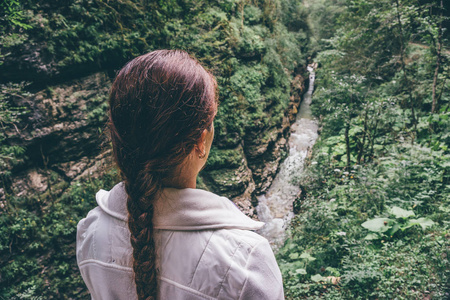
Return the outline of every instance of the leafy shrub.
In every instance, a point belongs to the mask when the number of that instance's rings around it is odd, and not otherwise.
[[[100,179],[89,179],[73,183],[58,199],[49,193],[26,197],[18,197],[8,194],[0,210],[0,282],[0,298],[9,299],[58,299],[65,298],[88,299],[87,291],[76,264],[75,249],[76,224],[82,218],[96,205],[95,194],[100,188],[109,190],[118,180],[117,170],[112,169]]]
[[[10,176],[10,172],[12,168],[22,162],[25,154],[25,148],[19,145],[10,144],[7,140],[8,138],[12,138],[20,134],[16,126],[16,124],[20,118],[20,116],[26,113],[26,109],[23,107],[12,107],[9,103],[9,98],[14,96],[25,97],[30,94],[23,90],[25,83],[17,84],[10,83],[6,85],[0,85],[1,90],[0,97],[0,126],[2,129],[0,132],[0,179],[4,181]]]

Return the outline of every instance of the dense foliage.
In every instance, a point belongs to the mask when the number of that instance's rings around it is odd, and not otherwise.
[[[2,263],[1,272],[0,299],[82,299],[87,298],[87,291],[76,264],[75,249],[74,241],[77,221],[86,216],[89,210],[96,206],[95,193],[100,189],[111,189],[118,180],[118,176],[115,170],[111,170],[99,179],[90,179],[74,183],[67,189],[63,195],[57,198],[49,191],[33,198],[17,197],[7,198],[8,203],[3,202],[0,206],[4,212],[0,215],[0,250]],[[52,173],[50,181],[56,179],[56,174]]]
[[[450,134],[450,84],[447,79],[449,68],[449,44],[443,33],[442,23],[448,21],[448,13],[439,1],[381,1],[359,0],[338,2],[327,10],[338,12],[333,35],[319,42],[324,47],[315,58],[321,65],[317,73],[318,80],[312,108],[321,121],[321,136],[315,147],[306,172],[300,178],[303,194],[294,204],[298,214],[292,225],[290,238],[278,255],[283,274],[288,299],[448,299],[450,291],[450,231],[450,151],[448,147]],[[322,5],[320,1],[310,7],[314,15]]]
[[[321,124],[321,134],[304,174],[298,174],[303,193],[295,202],[296,216],[290,230],[290,237],[278,254],[287,299],[445,299],[449,297],[450,197],[450,144],[449,80],[448,3],[440,0],[380,0],[287,0],[218,0],[122,1],[77,0],[69,2],[4,0],[0,5],[0,78],[1,82],[0,107],[0,142],[0,299],[89,299],[76,265],[74,242],[77,222],[95,205],[95,192],[101,188],[108,189],[119,180],[113,168],[99,179],[87,177],[70,185],[56,172],[47,168],[44,158],[41,167],[45,169],[46,191],[29,196],[25,193],[13,194],[5,187],[13,171],[27,164],[26,149],[10,142],[15,135],[15,125],[27,119],[28,107],[13,106],[12,97],[27,98],[34,89],[101,70],[115,70],[132,57],[157,48],[182,48],[195,55],[215,73],[219,82],[221,107],[216,121],[216,142],[206,170],[211,171],[225,166],[238,167],[243,159],[242,143],[251,143],[254,138],[266,140],[271,128],[279,125],[288,103],[291,72],[305,63],[307,56],[317,51],[315,60],[319,63],[313,109]],[[102,118],[105,109],[104,105],[92,111],[91,118]],[[209,173],[218,177],[227,172]],[[203,181],[218,179],[204,176]]]
[[[0,109],[0,124],[8,134],[0,134],[0,162],[1,168],[0,201],[0,299],[23,299],[40,297],[46,299],[88,298],[87,291],[81,279],[75,260],[75,242],[76,223],[95,206],[95,192],[100,188],[109,189],[118,179],[114,171],[100,179],[86,179],[69,184],[60,173],[48,167],[48,157],[37,153],[43,159],[37,165],[45,174],[45,191],[29,195],[25,192],[13,193],[9,186],[11,174],[33,164],[23,147],[14,147],[14,126],[20,123],[25,126],[29,117],[26,107],[14,106],[14,97],[27,98],[28,91],[45,88],[52,94],[52,83],[81,77],[97,71],[113,71],[135,56],[159,48],[182,48],[195,56],[216,75],[219,85],[221,106],[215,122],[216,142],[206,171],[242,164],[243,156],[241,144],[252,134],[262,133],[261,140],[269,138],[263,135],[280,126],[289,102],[290,82],[294,69],[305,65],[307,33],[306,17],[300,1],[258,0],[225,0],[195,1],[191,0],[151,1],[122,0],[118,1],[87,0],[63,1],[27,1],[5,0],[0,5],[0,81],[3,82]],[[104,120],[106,105],[97,104],[87,116]],[[220,171],[210,180],[217,180],[228,172]],[[32,84],[17,83],[25,80]],[[210,178],[204,176],[203,183]],[[105,100],[102,94],[99,101]]]

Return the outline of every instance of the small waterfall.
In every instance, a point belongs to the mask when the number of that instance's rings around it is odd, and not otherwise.
[[[293,202],[300,191],[298,178],[303,170],[304,161],[307,156],[308,152],[314,144],[318,136],[318,123],[312,116],[310,107],[314,85],[315,75],[313,67],[308,66],[308,71],[310,72],[308,89],[301,104],[296,120],[291,127],[291,134],[289,140],[289,152],[288,156],[280,166],[279,171],[267,193],[258,197],[258,205],[256,208],[259,219],[267,224],[257,233],[267,238],[275,251],[284,244],[285,236],[285,231],[294,215],[293,210]]]

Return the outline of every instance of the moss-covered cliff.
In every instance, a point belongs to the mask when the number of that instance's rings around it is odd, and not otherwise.
[[[12,296],[18,293],[38,294],[50,298],[77,298],[87,296],[79,277],[71,284],[61,279],[69,274],[78,276],[73,251],[75,224],[96,203],[93,194],[97,188],[109,188],[118,178],[111,178],[111,160],[105,125],[108,90],[115,73],[125,62],[136,56],[155,49],[168,48],[184,49],[195,56],[216,75],[219,85],[220,108],[215,123],[216,135],[209,161],[199,180],[199,186],[232,198],[247,214],[252,215],[254,195],[266,191],[286,150],[286,142],[303,86],[302,72],[305,65],[307,30],[300,1],[261,0],[257,1],[236,0],[196,1],[192,0],[150,1],[131,1],[74,0],[69,3],[61,1],[22,1],[6,0],[0,6],[5,13],[0,16],[0,126],[0,223],[2,227],[0,245],[0,295]]]
[[[211,158],[201,180],[202,186],[230,197],[236,197],[244,193],[261,192],[267,188],[285,148],[288,106],[298,104],[302,84],[297,84],[291,93],[290,83],[295,71],[300,71],[305,59],[302,50],[306,38],[300,13],[296,15],[297,23],[292,20],[292,8],[275,1],[248,2],[244,1],[180,1],[149,3],[126,1],[75,1],[68,6],[58,1],[36,1],[14,6],[18,14],[19,25],[5,19],[2,40],[0,73],[3,84],[2,95],[9,108],[20,107],[21,114],[12,122],[4,122],[5,130],[1,143],[7,146],[16,145],[25,149],[25,153],[16,155],[18,160],[4,160],[4,169],[12,172],[12,178],[4,178],[3,187],[7,193],[14,193],[14,178],[33,168],[49,168],[60,174],[65,181],[72,181],[76,175],[67,165],[76,165],[81,158],[93,158],[108,149],[103,132],[108,88],[116,70],[126,61],[139,54],[158,48],[182,48],[193,54],[213,71],[219,82],[221,103],[216,121],[216,137]],[[26,81],[26,85],[7,89],[10,81],[17,82]],[[289,32],[283,21],[292,25]]]

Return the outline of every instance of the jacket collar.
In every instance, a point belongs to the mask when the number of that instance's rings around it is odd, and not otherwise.
[[[264,223],[253,220],[241,212],[233,202],[226,198],[204,190],[187,188],[183,189],[166,188],[163,191],[160,198],[155,201],[155,208],[153,221],[155,229],[188,231],[193,230],[228,229],[236,228],[237,229],[256,230],[262,227]],[[114,186],[111,191],[100,190],[96,195],[96,199],[99,206],[108,214],[127,223],[128,215],[126,204],[127,196],[124,187],[122,182]]]

